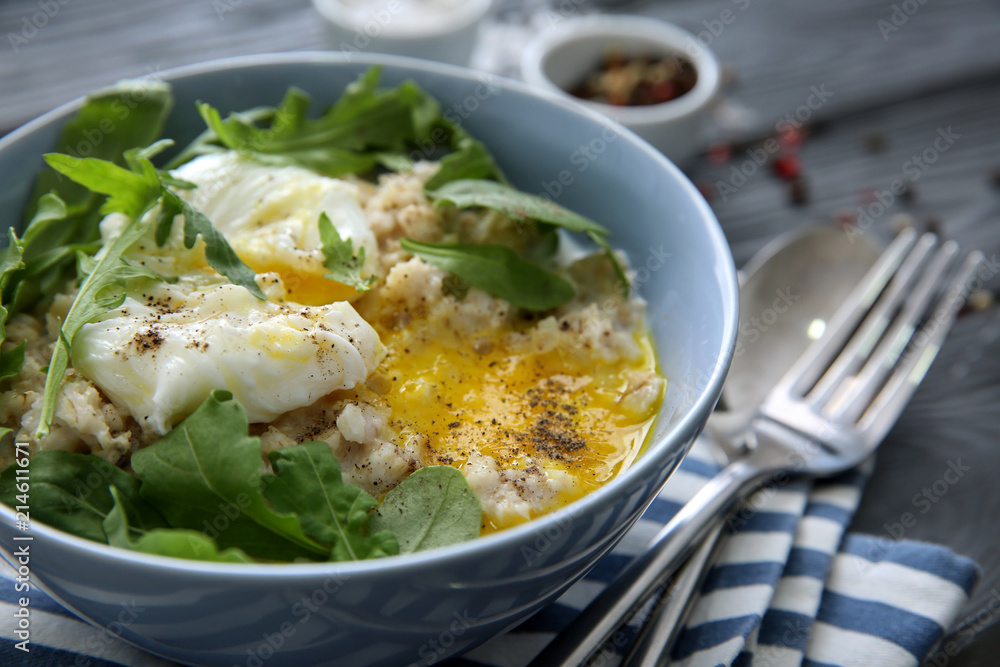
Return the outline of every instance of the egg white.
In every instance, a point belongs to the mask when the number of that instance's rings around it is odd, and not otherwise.
[[[350,240],[356,249],[364,248],[367,260],[365,268],[370,270],[377,251],[374,234],[358,202],[357,186],[340,179],[329,178],[299,167],[263,165],[233,152],[202,156],[173,171],[173,176],[199,186],[195,189],[179,193],[207,216],[228,241],[241,259],[252,267],[277,265],[307,273],[324,273],[318,222],[321,213],[326,213],[342,239]]]
[[[269,422],[285,412],[309,405],[332,391],[351,388],[364,381],[381,360],[385,350],[375,330],[344,300],[309,307],[292,302],[262,301],[241,287],[231,284],[207,266],[201,241],[191,249],[184,249],[181,217],[176,218],[168,243],[158,248],[151,232],[127,253],[128,260],[177,279],[172,282],[134,281],[122,306],[80,329],[74,340],[71,354],[74,367],[102,390],[116,404],[126,407],[141,425],[162,435],[193,411],[213,390],[226,389],[242,404],[251,422]],[[341,236],[368,250],[369,262],[376,257],[375,237],[360,207],[355,186],[302,169],[257,164],[234,153],[203,156],[175,171],[173,175],[198,186],[181,194],[207,215],[246,264],[269,267],[257,280],[272,297],[285,295],[284,276],[315,275],[322,283],[324,271],[318,228],[319,213],[326,213]],[[115,213],[100,223],[105,244],[119,234],[127,219]]]

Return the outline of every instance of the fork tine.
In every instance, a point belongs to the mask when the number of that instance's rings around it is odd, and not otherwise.
[[[931,316],[913,338],[914,346],[902,359],[881,390],[857,424],[868,442],[879,442],[885,437],[921,381],[937,354],[968,293],[969,284],[984,260],[983,254],[977,250],[969,254],[940,298]]]
[[[811,406],[819,406],[830,401],[835,391],[851,373],[855,373],[872,352],[891,323],[896,309],[906,296],[908,288],[936,242],[934,234],[924,234],[899,265],[884,293],[876,301],[871,311],[866,315],[858,328],[816,384],[808,393],[805,400]]]
[[[920,277],[899,275],[902,290],[908,291],[902,309],[861,369],[856,378],[847,385],[849,391],[842,394],[844,399],[825,406],[822,412],[832,418],[843,421],[855,422],[863,414],[875,395],[881,388],[913,335],[915,329],[928,309],[958,248],[954,241],[946,241],[931,259],[929,265]]]
[[[883,290],[907,255],[917,236],[913,229],[908,228],[902,231],[887,248],[844,303],[857,305],[851,308],[841,308],[831,320],[822,337],[811,345],[782,378],[774,389],[774,395],[783,394],[789,397],[803,395],[813,387],[852,333],[861,319],[869,310],[872,304]]]

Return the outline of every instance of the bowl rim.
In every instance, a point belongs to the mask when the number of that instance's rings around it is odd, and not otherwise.
[[[325,20],[346,30],[361,32],[373,39],[404,42],[439,37],[446,37],[470,27],[474,25],[486,15],[492,7],[494,0],[464,0],[452,12],[442,12],[436,20],[436,25],[432,23],[421,24],[418,30],[405,25],[400,29],[392,30],[391,24],[381,27],[385,28],[374,35],[365,30],[368,21],[357,22],[357,16],[347,8],[342,0],[312,0],[312,4],[316,12]],[[394,1],[398,6],[402,0],[390,0],[389,5]],[[392,12],[391,6],[385,10]]]
[[[713,366],[694,401],[662,436],[648,446],[666,452],[659,457],[640,455],[628,469],[594,491],[565,506],[523,524],[457,544],[420,552],[360,561],[342,562],[233,564],[191,560],[137,552],[81,538],[42,523],[32,523],[30,531],[84,551],[93,556],[131,564],[154,565],[162,569],[194,575],[262,579],[278,575],[292,579],[336,574],[350,577],[379,574],[386,571],[444,564],[487,555],[499,546],[514,547],[551,530],[561,533],[575,516],[619,493],[631,478],[653,473],[651,469],[665,464],[679,453],[678,442],[684,432],[699,433],[718,398],[735,351],[739,305],[737,273],[727,240],[708,203],[678,167],[627,128],[617,128],[630,143],[653,159],[686,190],[701,217],[711,222],[706,229],[716,260],[713,270],[719,280],[724,311],[731,315],[723,318],[722,343]],[[483,72],[459,66],[401,56],[343,52],[303,51],[230,57],[167,69],[157,75],[166,82],[216,71],[247,70],[264,66],[301,65],[378,65],[403,70],[404,75],[437,74],[481,84]],[[606,126],[607,117],[563,97],[516,80],[495,76],[499,85],[519,94],[543,99],[565,111]],[[46,125],[64,120],[83,105],[83,96],[51,110],[0,138],[0,151]],[[0,519],[14,530],[15,509],[0,503]]]
[[[521,59],[521,75],[527,82],[542,87],[629,125],[641,126],[665,123],[697,112],[712,102],[721,85],[721,72],[718,60],[712,51],[702,44],[695,35],[675,24],[653,18],[631,15],[605,15],[601,14],[569,18],[536,35],[527,46]],[[695,66],[698,76],[695,86],[682,96],[659,104],[639,106],[617,106],[577,98],[551,80],[546,69],[547,60],[552,54],[569,45],[594,40],[603,40],[600,49],[595,49],[594,56],[599,57],[614,40],[622,41],[637,37],[660,44],[664,49],[687,57]]]

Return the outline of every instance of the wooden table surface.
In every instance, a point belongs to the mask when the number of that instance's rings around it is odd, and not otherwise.
[[[717,149],[686,166],[689,174],[708,196],[729,240],[738,265],[778,233],[804,224],[852,218],[859,211],[879,212],[872,204],[897,179],[910,191],[870,221],[871,232],[887,239],[900,214],[985,253],[994,268],[986,286],[995,293],[1000,285],[1000,120],[1000,3],[983,0],[681,0],[658,2],[645,0],[496,0],[493,16],[484,29],[472,64],[516,78],[520,51],[534,32],[570,16],[604,10],[664,18],[699,34],[724,63],[728,84],[704,143]],[[990,308],[962,317],[915,398],[883,446],[853,529],[886,537],[905,512],[914,512],[914,497],[941,478],[955,460],[971,469],[905,531],[905,538],[943,543],[981,563],[985,576],[953,636],[964,648],[956,658],[937,657],[955,667],[998,665],[1000,626],[995,600],[1000,600],[1000,483],[1000,309]],[[0,134],[85,92],[123,78],[147,76],[178,65],[241,54],[325,48],[321,25],[308,0],[142,0],[0,0]],[[800,156],[806,202],[791,204],[788,184],[766,166],[742,181],[732,172],[751,158],[756,142],[775,133],[777,124],[797,113],[806,118]]]

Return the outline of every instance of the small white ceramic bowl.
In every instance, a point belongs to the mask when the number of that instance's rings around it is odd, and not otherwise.
[[[493,5],[491,0],[339,0],[313,0],[313,5],[323,18],[330,48],[336,50],[350,52],[374,52],[415,57],[458,65],[467,65],[475,46],[481,20]]]
[[[526,82],[558,92],[615,120],[645,139],[676,163],[683,163],[699,149],[699,131],[719,87],[720,77],[718,60],[694,35],[672,24],[640,16],[591,15],[567,20],[540,34],[528,45],[522,60],[522,76]],[[587,101],[574,97],[567,91],[581,82],[613,47],[629,54],[680,55],[690,59],[697,72],[697,81],[693,89],[673,100],[649,106],[617,106]]]

